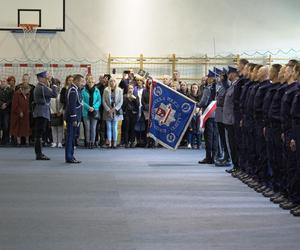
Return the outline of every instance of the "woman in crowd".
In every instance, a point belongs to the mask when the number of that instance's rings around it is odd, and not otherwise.
[[[100,114],[99,110],[101,103],[101,97],[99,89],[95,86],[95,83],[92,75],[90,73],[86,78],[87,83],[85,87],[82,92],[83,102],[83,120],[85,127],[85,129],[86,147],[91,149],[95,147],[96,127],[97,123],[100,118]]]
[[[122,107],[123,103],[123,90],[117,86],[116,78],[112,78],[109,80],[109,84],[107,88],[105,88],[103,95],[103,107],[104,109],[103,114],[103,118],[106,122],[108,145],[110,147],[116,148],[117,144],[118,136],[118,121],[123,119]]]
[[[148,125],[150,114],[150,107],[149,103],[150,95],[150,88],[152,83],[150,79],[149,78],[146,82],[146,87],[143,92],[142,96],[142,100],[143,114],[145,119],[146,135],[148,132]],[[147,142],[146,147],[152,148],[153,146],[154,148],[154,141],[151,137],[147,137]]]
[[[187,83],[183,81],[182,81],[178,84],[180,85],[179,92],[186,96],[189,94],[189,91]]]
[[[144,78],[136,76],[137,84],[134,88],[134,96],[136,96],[138,98],[139,102],[139,108],[136,125],[135,126],[135,131],[137,143],[136,145],[139,146],[145,146],[146,142],[146,132],[145,134],[146,129],[145,124],[145,119],[142,110],[142,95],[145,88],[144,83]]]
[[[139,109],[139,98],[135,96],[134,97],[133,91],[134,93],[134,88],[133,84],[129,84],[128,86],[128,90],[127,94],[124,95],[123,101],[123,105],[122,107],[124,115],[125,129],[124,134],[125,132],[124,138],[125,142],[125,146],[127,149],[130,145],[131,148],[135,147],[135,125],[137,120]]]
[[[60,96],[60,102],[62,103],[63,107],[64,111],[65,110],[66,104],[66,94],[69,87],[70,86],[72,85],[73,81],[73,77],[72,75],[68,75],[65,80],[65,82],[63,88],[61,89]]]
[[[59,92],[60,86],[61,85],[60,81],[56,80],[55,84],[58,88],[58,94],[56,98],[51,98],[50,106],[51,116],[51,121],[52,137],[53,141],[51,145],[51,147],[55,147],[62,148],[62,142],[64,129],[63,126],[63,105],[60,101],[60,96],[61,94]]]
[[[7,78],[7,82],[13,90],[15,90],[16,82],[16,78],[14,76],[10,76]]]
[[[187,137],[188,139],[188,148],[192,148],[195,144],[193,143],[197,142],[196,143],[197,148],[200,148],[201,142],[200,124],[200,120],[199,118],[200,114],[198,108],[194,114],[188,129],[188,133]],[[198,103],[199,102],[200,102],[199,88],[197,84],[195,83],[194,82],[191,86],[191,89],[189,95],[188,93],[188,97]]]
[[[22,79],[22,83],[21,83],[19,88],[14,94],[12,103],[11,118],[10,131],[11,135],[17,138],[17,145],[20,146],[21,144],[21,138],[24,137],[26,138],[26,145],[30,144],[29,143],[29,137],[31,133],[30,124],[30,91],[31,89],[29,85],[29,75],[25,74]]]

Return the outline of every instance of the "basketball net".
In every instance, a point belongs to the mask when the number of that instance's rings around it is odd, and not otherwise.
[[[38,26],[37,24],[20,24],[19,27],[23,30],[24,38],[24,39],[29,40],[35,40]]]

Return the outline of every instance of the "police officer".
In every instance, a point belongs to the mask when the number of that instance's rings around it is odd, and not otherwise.
[[[36,160],[51,160],[42,153],[42,137],[46,130],[48,122],[50,121],[50,98],[57,98],[57,86],[53,84],[49,87],[50,83],[49,79],[51,78],[47,71],[44,71],[37,74],[38,83],[35,88],[33,93],[34,97],[34,108],[33,117],[35,120],[34,124],[35,124],[35,147]]]
[[[230,164],[230,158],[229,151],[227,146],[226,139],[225,126],[223,122],[223,109],[226,92],[229,87],[228,80],[227,71],[224,67],[223,71],[217,68],[216,67],[216,71],[220,78],[219,83],[220,87],[217,89],[217,93],[216,98],[217,104],[215,118],[217,125],[219,134],[220,142],[220,147],[223,154],[223,158],[216,159],[215,164],[217,166],[229,166]]]
[[[273,157],[272,156],[274,149],[273,143],[272,134],[271,122],[269,118],[269,111],[273,97],[280,86],[279,75],[280,69],[283,67],[279,64],[273,64],[270,69],[269,76],[270,80],[272,84],[268,89],[264,97],[262,110],[263,116],[264,129],[263,130],[266,142],[267,162],[266,181],[266,185],[272,190],[265,190],[262,194],[266,197],[270,197],[274,195],[275,193],[275,188],[273,184],[273,168],[274,162],[272,161]],[[277,189],[276,192],[278,191]]]
[[[239,81],[235,84],[234,89],[234,131],[237,145],[236,150],[237,148],[237,154],[240,168],[241,166],[241,160],[240,158],[242,154],[242,152],[246,146],[247,145],[243,145],[242,137],[242,133],[240,123],[242,118],[240,110],[240,98],[242,90],[242,88],[248,80],[245,76],[244,73],[244,69],[249,62],[245,59],[240,59],[238,62],[237,68],[239,76]]]
[[[197,163],[201,164],[213,164],[214,162],[215,155],[218,151],[218,137],[216,124],[215,119],[214,117],[209,117],[211,118],[208,118],[205,124],[204,134],[206,153],[206,157],[202,160]],[[216,80],[215,82],[216,75],[213,71],[209,70],[209,74],[207,76],[207,85],[204,89],[202,97],[200,101],[197,105],[200,108],[204,111],[215,98],[216,94]]]
[[[239,80],[238,70],[234,67],[228,66],[228,79],[230,82],[230,86],[227,90],[224,101],[223,112],[223,122],[225,125],[226,130],[228,135],[228,140],[230,149],[231,159],[233,164],[233,168],[229,170],[226,170],[226,172],[231,173],[236,172],[239,168],[238,158],[237,151],[237,145],[235,136],[234,125],[235,120],[234,113],[234,92],[235,86]]]
[[[300,216],[300,90],[298,90],[295,95],[293,99],[291,110],[291,114],[293,121],[292,125],[292,129],[293,137],[290,143],[290,147],[293,152],[296,152],[297,162],[295,173],[293,178],[292,178],[290,187],[292,192],[291,191],[291,196],[290,196],[293,203],[297,205],[297,206],[289,211],[295,216]],[[300,80],[300,64],[298,63],[295,67],[295,78],[297,75],[297,81],[299,84]]]
[[[254,105],[253,109],[254,113],[255,128],[256,132],[255,134],[256,148],[256,168],[254,174],[257,179],[262,185],[257,187],[255,191],[262,192],[266,190],[271,191],[267,185],[266,180],[267,172],[266,174],[267,169],[266,144],[264,133],[263,110],[263,101],[268,88],[270,88],[272,84],[270,83],[269,76],[269,70],[268,66],[264,66],[259,69],[257,76],[259,82],[259,86],[256,92],[254,99]]]
[[[248,146],[248,137],[246,123],[247,125],[247,118],[245,112],[246,103],[248,91],[253,82],[251,78],[251,74],[253,70],[256,65],[252,63],[248,63],[244,68],[243,71],[243,75],[245,78],[246,82],[242,87],[239,103],[240,111],[241,115],[241,119],[240,123],[242,139],[242,145],[247,145],[247,147],[243,147],[243,148],[240,153],[240,159],[241,169],[242,169],[244,173],[240,178],[243,182],[244,181],[249,178],[249,176],[247,170],[249,166],[248,161],[248,156],[247,152]]]
[[[247,132],[247,152],[246,150],[247,157],[247,161],[246,172],[250,179],[249,180],[250,182],[246,184],[250,187],[255,187],[251,185],[258,185],[258,183],[253,179],[254,175],[254,169],[257,157],[256,158],[255,135],[256,135],[254,115],[254,101],[256,92],[259,86],[259,83],[257,75],[258,71],[262,66],[263,65],[256,65],[253,70],[251,74],[251,77],[252,83],[249,87],[247,92],[246,99],[244,106],[244,118],[243,123]]]
[[[297,81],[298,73],[300,72],[295,72],[294,68],[294,64],[288,64],[285,70],[285,77],[287,80],[288,85],[284,94],[281,101],[280,115],[282,128],[282,138],[284,146],[284,161],[285,165],[284,168],[285,186],[284,186],[286,193],[286,199],[280,202],[280,207],[284,209],[291,209],[297,206],[293,201],[292,196],[291,181],[295,174],[296,170],[296,153],[293,149],[292,151],[290,145],[292,138],[293,140],[291,111],[292,103],[293,99],[296,93],[299,89],[299,84]]]
[[[283,65],[280,70],[278,77],[280,82],[280,86],[279,86],[274,94],[269,110],[268,115],[270,129],[269,130],[271,141],[270,141],[272,149],[271,159],[272,175],[272,186],[275,194],[269,198],[275,203],[279,203],[285,200],[285,193],[283,175],[283,154],[282,147],[283,149],[283,144],[281,136],[281,127],[280,114],[281,100],[283,96],[288,85],[287,85],[284,73],[285,73],[286,65]]]
[[[74,154],[75,138],[81,121],[82,113],[82,99],[81,90],[84,85],[84,79],[82,75],[76,74],[73,78],[73,82],[68,90],[66,100],[66,106],[65,117],[67,125],[66,141],[65,150],[65,159],[66,163],[81,163],[81,161],[75,159]]]

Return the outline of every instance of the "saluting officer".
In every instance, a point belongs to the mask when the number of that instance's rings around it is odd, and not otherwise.
[[[81,90],[84,85],[84,79],[82,75],[76,74],[73,78],[73,82],[68,90],[66,100],[66,106],[65,117],[67,125],[66,141],[65,150],[65,159],[66,163],[81,163],[81,161],[75,159],[74,154],[75,138],[81,121],[82,113],[82,99]]]
[[[35,120],[35,148],[36,160],[51,160],[42,153],[42,135],[46,132],[47,125],[50,120],[50,102],[51,98],[57,98],[57,86],[53,84],[49,87],[50,83],[49,79],[50,77],[46,70],[37,74],[38,82],[34,90],[34,103],[35,107],[34,108],[33,117]]]

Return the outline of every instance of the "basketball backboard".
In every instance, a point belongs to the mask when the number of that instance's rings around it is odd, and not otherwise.
[[[0,30],[9,31],[21,31],[20,24],[35,24],[39,26],[37,32],[50,32],[65,31],[65,0],[25,0],[0,0],[1,5],[3,10],[0,16]]]

